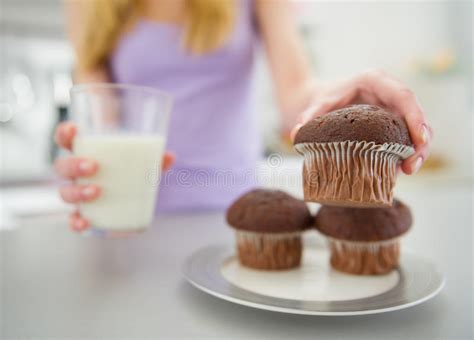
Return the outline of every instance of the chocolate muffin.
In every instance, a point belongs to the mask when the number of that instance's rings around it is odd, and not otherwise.
[[[312,226],[314,221],[305,203],[279,190],[255,189],[238,198],[227,210],[227,223],[234,228],[236,232],[237,250],[240,263],[245,266],[257,269],[272,270],[278,270],[294,268],[300,266],[302,254],[302,243],[301,236],[302,232]]]
[[[387,207],[391,205],[396,176],[396,166],[399,161],[408,157],[414,153],[407,126],[403,118],[372,105],[353,105],[329,113],[311,120],[300,129],[295,137],[295,149],[304,156],[303,179],[305,201],[312,201],[331,205],[377,207]]]
[[[409,208],[400,201],[395,199],[392,208],[355,208],[324,206],[320,209],[316,217],[316,228],[328,238],[331,252],[330,262],[333,268],[347,273],[368,275],[385,274],[398,266],[400,250],[399,238],[408,231],[412,223],[412,218]]]
[[[352,105],[329,113],[311,120],[300,129],[295,137],[295,144],[304,143],[312,143],[343,142],[347,140],[373,142],[376,144],[393,143],[401,144],[411,146],[412,144],[406,124],[402,117],[387,112],[381,108],[371,105]]]

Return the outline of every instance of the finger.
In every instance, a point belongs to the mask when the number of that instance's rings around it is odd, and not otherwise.
[[[74,124],[70,122],[63,122],[58,125],[58,126],[55,133],[55,140],[57,144],[63,148],[70,150],[71,150],[72,146],[72,142],[76,133],[76,128]]]
[[[294,142],[296,135],[301,127],[304,125],[302,124],[296,124],[295,126],[290,133],[290,138],[292,142]]]
[[[166,170],[170,168],[174,163],[176,158],[174,154],[170,152],[165,152],[164,156],[163,157],[162,170]]]
[[[422,158],[417,156],[417,157],[412,158],[404,160],[401,167],[404,173],[408,175],[416,174],[420,169],[423,163],[423,159]]]
[[[424,112],[416,97],[412,91],[399,81],[379,71],[374,71],[366,74],[362,82],[365,88],[364,90],[378,98],[385,106],[394,110],[405,118],[410,134],[412,141],[417,147],[429,143],[430,134],[430,129],[425,117]]]
[[[321,95],[325,99],[321,101],[316,100],[309,108],[302,113],[302,119],[299,121],[304,124],[311,119],[315,117],[320,116],[334,110],[348,105],[354,102],[358,95],[360,89],[357,80],[350,78],[352,79],[343,80],[338,82],[336,87],[337,89],[337,94],[333,95]]]
[[[55,169],[58,174],[62,177],[71,179],[82,176],[90,176],[96,173],[98,169],[98,164],[95,160],[72,157],[66,158],[60,158],[55,161]]]
[[[410,134],[411,139],[415,147],[429,146],[432,138],[432,129],[428,124],[423,113],[420,111],[415,112],[411,111],[405,115],[405,120],[407,124]]]
[[[92,185],[75,185],[71,184],[71,185],[64,186],[59,189],[60,195],[63,200],[69,203],[87,202],[96,199],[100,194],[100,188],[96,186]]]
[[[301,115],[301,119],[299,120],[303,125],[305,124],[316,117],[321,115],[328,111],[331,107],[335,106],[333,102],[325,101],[323,102],[319,102],[313,103],[313,105],[304,111]]]
[[[402,170],[407,174],[414,174],[419,171],[423,163],[427,158],[429,154],[430,144],[432,136],[432,130],[426,121],[425,115],[413,92],[396,79],[382,75],[376,81],[374,77],[370,82],[374,95],[378,96],[385,105],[393,109],[404,117],[408,127],[411,139],[415,148],[415,154],[402,163]]]
[[[70,216],[70,229],[74,231],[79,232],[83,231],[90,227],[90,224],[86,219],[82,218],[78,212],[76,212]]]
[[[408,174],[409,175],[417,173],[420,169],[423,163],[429,156],[429,145],[427,144],[422,146],[417,149],[414,155],[413,155],[409,158],[403,161],[401,166],[404,173]]]
[[[336,98],[335,96],[330,98],[326,97],[323,101],[317,101],[302,113],[301,116],[300,122],[303,124],[307,123],[308,121],[331,111],[342,101],[340,97]]]
[[[358,97],[354,103],[355,104],[366,104],[373,105],[384,108],[387,108],[384,103],[383,103],[371,92],[361,89],[359,93]]]

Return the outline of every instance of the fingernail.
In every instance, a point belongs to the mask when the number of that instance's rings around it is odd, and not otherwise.
[[[82,195],[87,198],[89,198],[93,196],[95,194],[96,190],[93,186],[85,186],[81,191]]]
[[[423,145],[424,144],[428,143],[429,137],[429,133],[427,127],[423,123],[422,128],[421,135]]]
[[[81,161],[79,164],[79,170],[82,172],[87,172],[87,173],[92,171],[94,167],[94,163],[91,161]]]
[[[412,168],[412,174],[416,174],[420,169],[422,165],[423,161],[423,160],[420,156],[415,162],[414,166]]]

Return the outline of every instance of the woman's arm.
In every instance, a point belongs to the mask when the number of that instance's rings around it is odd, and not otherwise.
[[[273,79],[277,102],[281,115],[281,126],[283,134],[288,134],[294,126],[300,113],[309,105],[314,91],[313,79],[309,62],[305,54],[303,45],[291,13],[292,7],[288,1],[276,0],[271,1],[265,0],[256,0],[256,13],[261,36],[263,41],[271,74]]]
[[[82,38],[83,31],[82,29],[83,21],[85,17],[84,12],[83,0],[70,0],[65,3],[67,26],[67,30],[68,36],[77,56],[79,55],[80,45],[83,39]],[[77,83],[106,82],[110,82],[110,77],[107,68],[104,66],[99,66],[92,69],[85,70],[78,67],[74,67],[74,82]]]
[[[425,115],[413,92],[401,82],[382,71],[376,70],[368,71],[346,79],[328,84],[322,84],[314,82],[306,59],[304,55],[303,45],[292,19],[291,5],[286,0],[257,0],[256,8],[258,21],[274,81],[280,109],[282,113],[283,129],[284,133],[288,131],[289,125],[294,125],[299,115],[299,123],[293,129],[293,136],[303,123],[314,117],[345,106],[356,103],[365,103],[382,106],[399,114],[405,118],[417,153],[402,163],[402,170],[408,174],[416,173],[428,156],[432,134],[432,130],[426,120]],[[302,115],[297,114],[304,110]]]

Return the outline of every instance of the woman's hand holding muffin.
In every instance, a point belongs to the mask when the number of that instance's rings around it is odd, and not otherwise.
[[[416,153],[402,162],[402,170],[407,174],[413,174],[417,172],[424,161],[428,158],[432,134],[432,130],[427,121],[424,113],[413,92],[401,82],[380,70],[371,70],[345,80],[325,85],[315,85],[310,107],[300,116],[300,123],[296,125],[292,132],[292,140],[301,126],[313,118],[352,104],[363,103],[377,105],[402,116],[406,121]]]
[[[72,156],[70,157],[57,159],[55,163],[55,169],[58,175],[64,178],[71,180],[81,177],[93,176],[99,170],[100,166],[94,159],[86,159]],[[97,199],[100,195],[100,188],[93,185],[78,185],[73,182],[60,188],[60,194],[63,200],[69,203],[78,203],[90,201]],[[70,151],[73,149],[73,142],[77,131],[75,125],[69,122],[65,122],[60,124],[56,130],[55,137],[56,143],[61,147]],[[75,231],[83,231],[89,227],[89,222],[76,212],[70,216],[70,228]],[[169,168],[175,160],[173,154],[166,152],[163,158],[162,168],[165,170]]]

